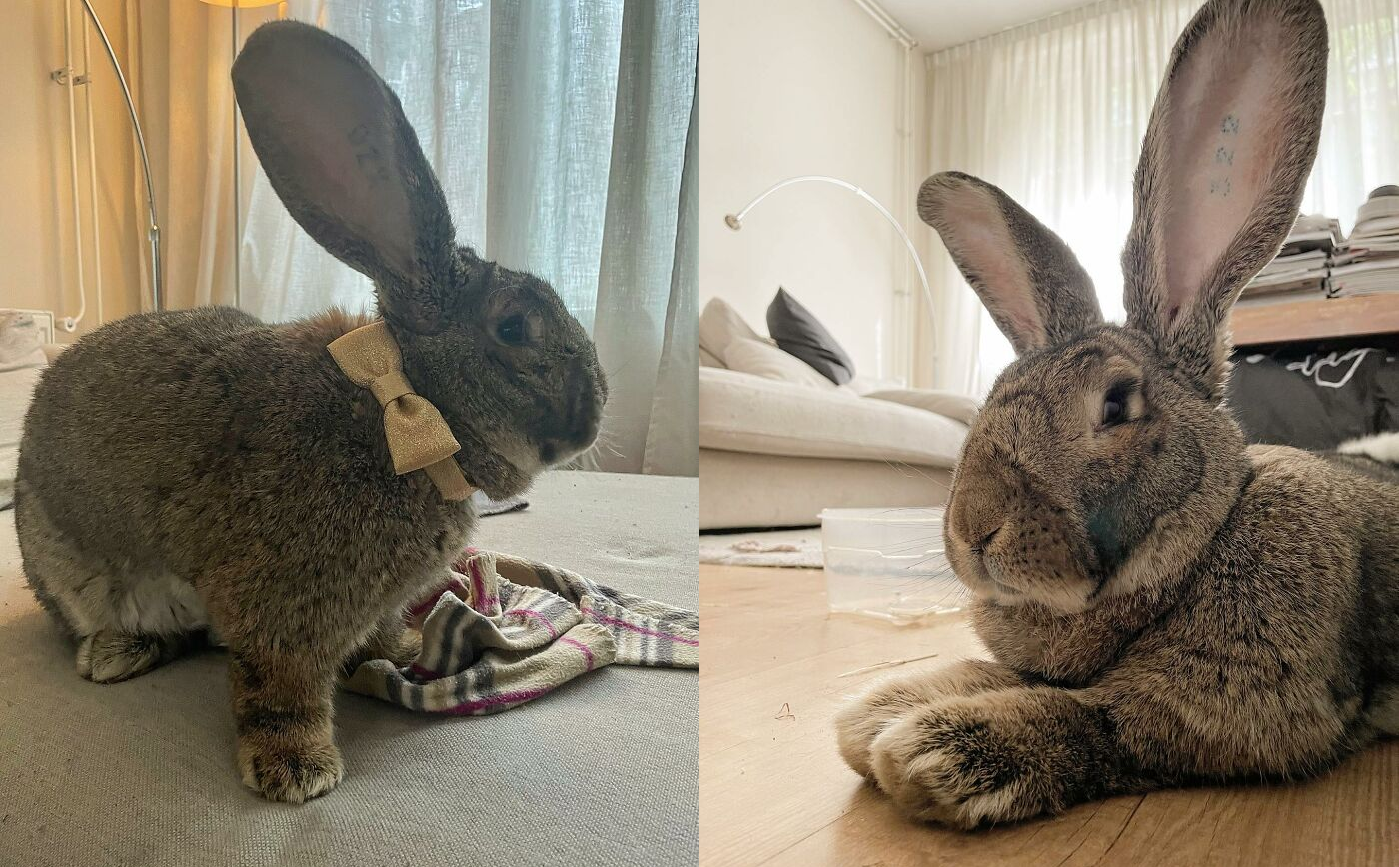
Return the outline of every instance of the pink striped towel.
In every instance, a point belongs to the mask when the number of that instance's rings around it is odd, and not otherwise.
[[[698,668],[698,618],[695,612],[626,594],[546,564],[469,548],[453,565],[450,580],[408,612],[411,624],[422,629],[423,651],[413,664],[401,670],[383,658],[362,664],[347,683],[347,687],[418,711],[475,715],[497,713],[545,694],[569,680],[607,664]]]

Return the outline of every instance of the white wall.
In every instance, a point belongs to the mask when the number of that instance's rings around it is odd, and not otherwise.
[[[847,191],[826,184],[804,184],[782,190],[756,208],[736,234],[722,220],[775,181],[800,174],[830,174],[862,187],[902,218],[914,190],[897,190],[902,48],[852,0],[703,0],[700,5],[700,286],[700,304],[717,295],[735,306],[756,330],[765,333],[765,308],[780,285],[811,309],[851,355],[860,374],[894,376],[893,293],[905,276],[904,249],[891,228],[873,208]]]
[[[66,90],[49,80],[49,73],[63,65],[63,0],[6,0],[0,35],[0,142],[0,307],[51,309],[60,318],[78,313],[78,298],[68,150],[68,114]],[[139,310],[141,293],[138,257],[144,234],[137,221],[132,143],[126,109],[109,63],[94,32],[91,38],[91,59],[95,82],[94,120],[98,137],[98,210],[101,220],[105,315],[108,320]],[[122,0],[98,0],[94,4],[120,55],[125,48],[126,14]],[[76,335],[59,334],[59,341],[74,339],[97,325],[91,242],[85,256],[89,289],[87,316]],[[90,215],[84,134],[79,141],[79,190]],[[81,69],[81,3],[73,0],[75,66]],[[77,89],[75,105],[81,131],[83,120],[83,88]],[[89,215],[84,217],[85,232],[90,233]]]

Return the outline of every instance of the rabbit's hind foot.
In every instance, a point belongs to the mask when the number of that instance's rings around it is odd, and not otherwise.
[[[97,683],[115,683],[133,678],[177,658],[202,641],[203,633],[197,632],[162,634],[102,630],[82,638],[78,646],[76,664],[80,676]]]

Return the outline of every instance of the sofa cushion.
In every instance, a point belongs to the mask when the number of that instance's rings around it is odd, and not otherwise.
[[[939,414],[959,421],[969,426],[979,410],[979,402],[968,396],[948,391],[920,389],[887,389],[868,392],[864,395],[873,399],[889,401]]]
[[[735,337],[729,341],[723,357],[725,367],[731,370],[807,388],[834,389],[834,384],[804,362],[766,341],[741,337]]]
[[[0,371],[43,366],[46,362],[43,334],[32,315],[15,310],[0,310]]]
[[[858,373],[848,382],[848,387],[860,395],[864,396],[877,391],[897,390],[903,388],[903,384],[900,380],[878,378]]]
[[[765,312],[769,334],[781,349],[802,360],[822,375],[837,385],[848,384],[854,374],[854,365],[849,356],[814,315],[783,289],[781,287]]]
[[[698,338],[700,349],[723,362],[725,359],[725,352],[730,341],[738,336],[759,341],[760,336],[746,323],[737,311],[719,297],[709,299],[702,312],[698,324]]]
[[[24,420],[34,390],[43,371],[41,367],[26,367],[21,369],[0,371],[0,509],[8,508],[13,502],[14,481],[17,470],[18,453]]]
[[[699,445],[703,448],[774,455],[867,460],[903,461],[914,465],[950,467],[955,463],[968,428],[964,424],[938,414],[888,401],[861,398],[845,388],[812,389],[723,369],[701,368],[699,372]]]
[[[952,469],[922,465],[913,468],[902,462],[793,457],[704,449],[699,450],[700,493],[699,530],[768,527],[814,526],[819,523],[819,513],[826,508],[923,508],[944,505],[950,485]]]

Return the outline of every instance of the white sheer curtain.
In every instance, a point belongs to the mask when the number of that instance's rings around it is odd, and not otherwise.
[[[1001,187],[1067,241],[1094,280],[1104,313],[1110,320],[1122,320],[1120,253],[1131,217],[1131,181],[1149,111],[1174,42],[1202,0],[1108,0],[927,56],[929,173],[949,169],[967,171]],[[1328,19],[1331,47],[1327,102],[1320,152],[1301,208],[1337,217],[1349,231],[1356,209],[1373,187],[1399,182],[1399,0],[1321,0]],[[917,380],[981,396],[1014,354],[936,240],[927,274],[937,299],[939,366],[932,368],[930,346],[920,346]]]
[[[509,267],[529,270],[550,281],[595,339],[612,391],[599,449],[587,457],[586,467],[617,471],[694,475],[698,466],[693,394],[696,389],[693,152],[686,148],[694,118],[698,16],[694,0],[460,0],[428,3],[415,0],[291,0],[289,16],[315,22],[358,47],[395,90],[446,190],[461,241]],[[370,282],[330,257],[293,223],[258,168],[249,190],[240,247],[243,308],[272,322],[308,315],[334,305],[363,310],[373,305]],[[674,406],[689,393],[687,410]]]

